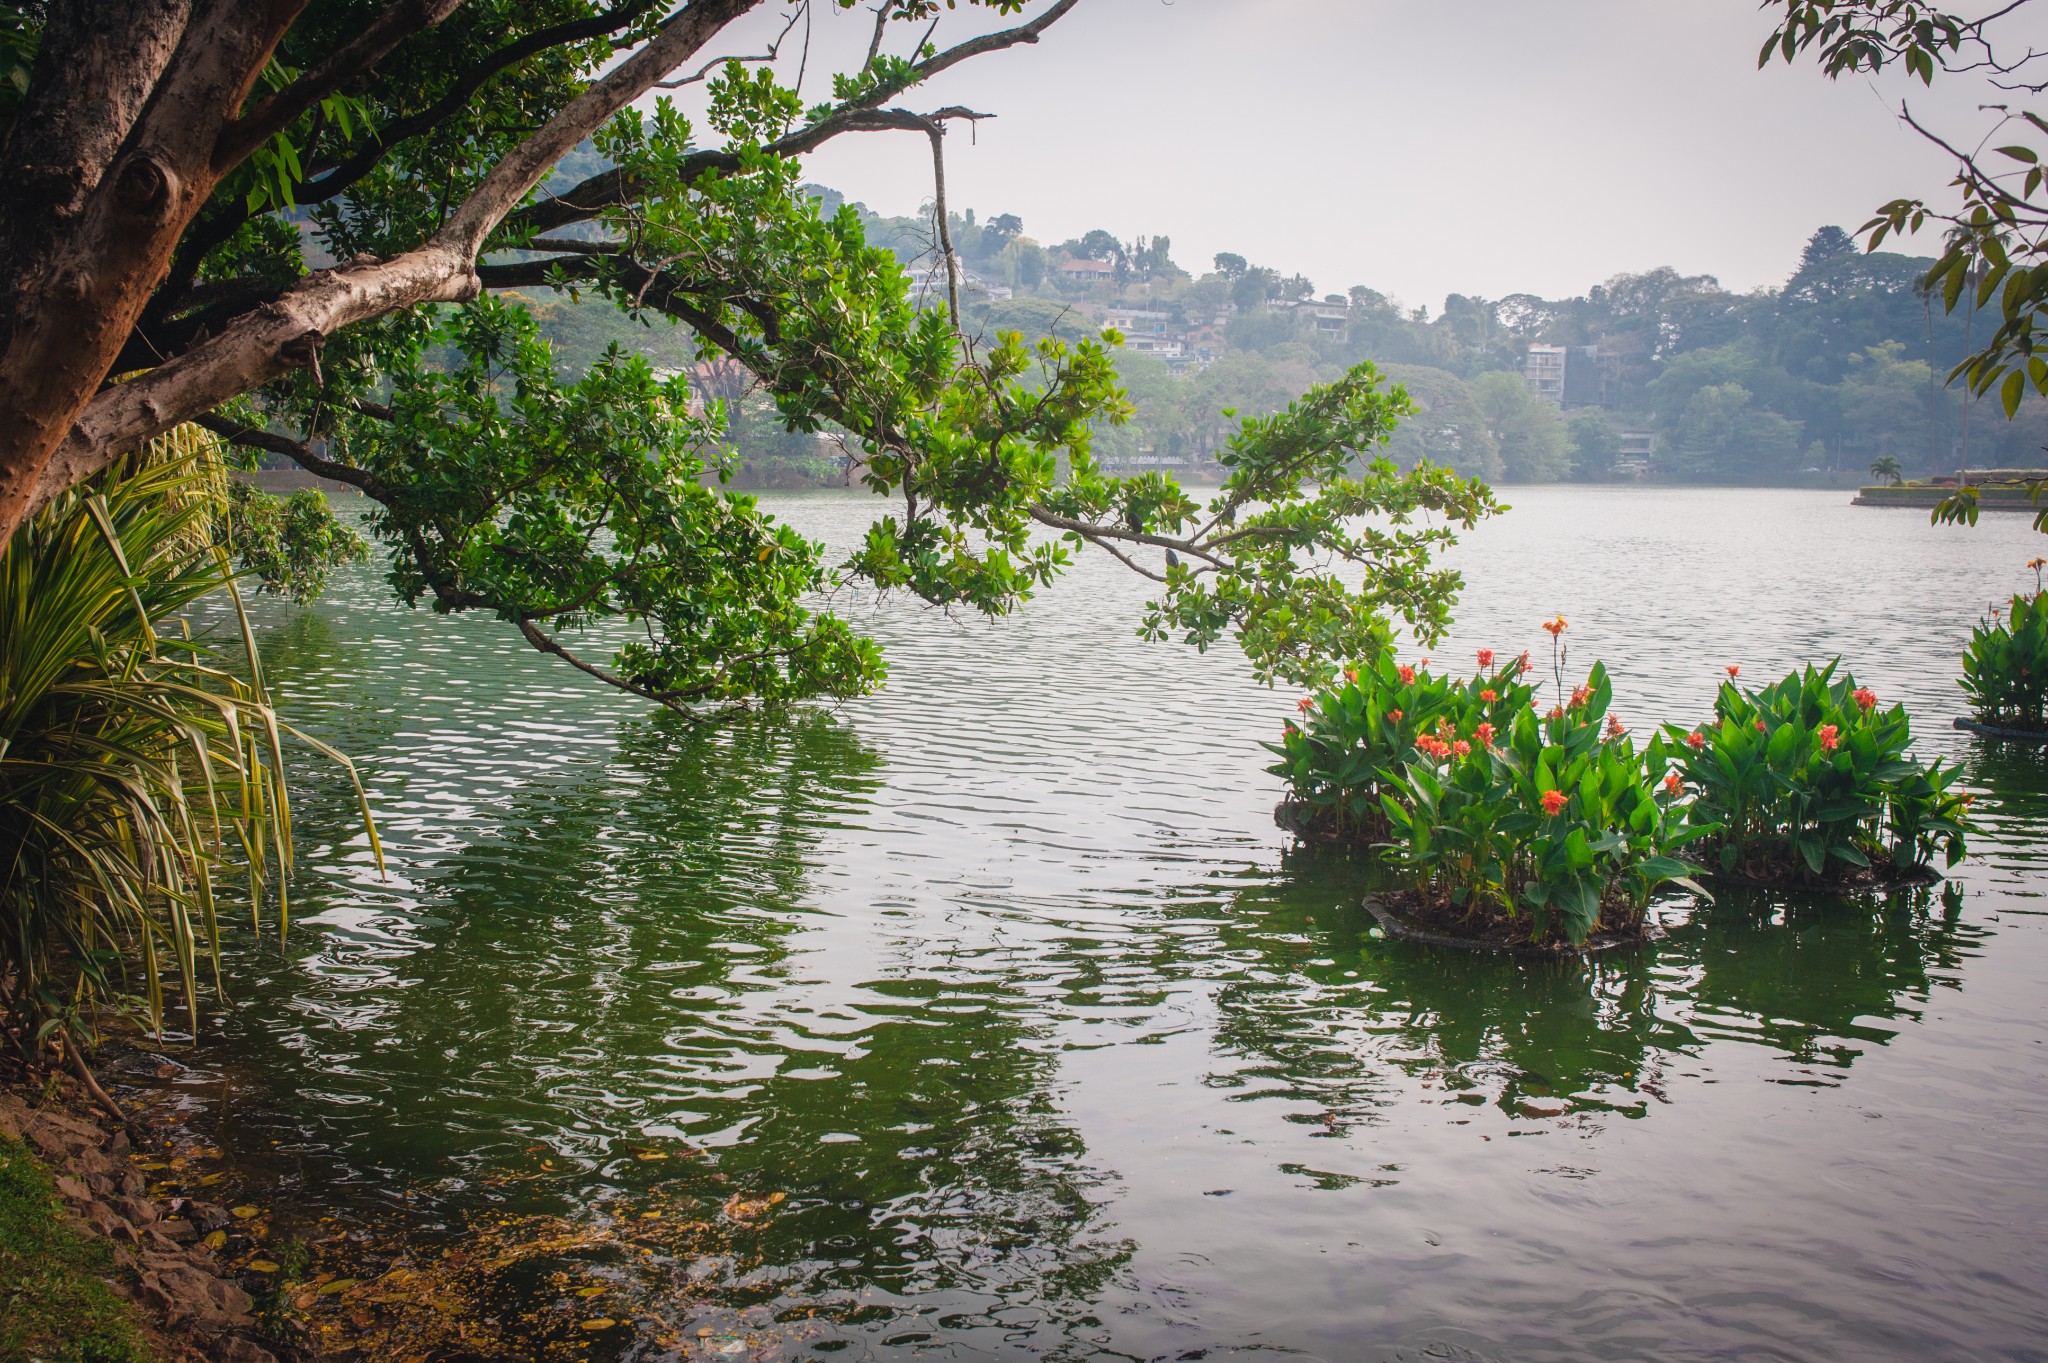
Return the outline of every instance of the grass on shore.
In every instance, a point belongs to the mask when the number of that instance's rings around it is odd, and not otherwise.
[[[134,1308],[116,1294],[106,1279],[114,1270],[107,1246],[89,1239],[64,1221],[52,1176],[21,1143],[0,1134],[0,1363],[149,1363],[152,1355]]]

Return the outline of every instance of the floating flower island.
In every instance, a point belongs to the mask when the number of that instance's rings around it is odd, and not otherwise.
[[[1912,759],[1910,721],[1902,706],[1887,707],[1834,663],[1797,672],[1759,691],[1739,687],[1739,667],[1728,667],[1709,723],[1666,727],[1639,747],[1611,707],[1612,685],[1602,664],[1567,691],[1560,617],[1543,625],[1552,638],[1553,703],[1545,708],[1526,652],[1498,667],[1492,650],[1481,650],[1470,676],[1445,677],[1386,658],[1303,700],[1273,751],[1290,790],[1278,820],[1304,838],[1368,848],[1390,881],[1367,905],[1392,937],[1554,956],[1611,948],[1655,935],[1652,899],[1675,891],[1710,899],[1700,880],[1835,892],[1886,890],[1936,881],[1935,855],[1952,865],[1964,854],[1970,796],[1958,789],[1958,768]]]
[[[1978,623],[1964,656],[1961,686],[1970,702],[1974,717],[1953,721],[1957,728],[2006,741],[2048,744],[2048,597],[2040,589],[2040,579],[2048,559],[2036,557],[2027,564],[2037,575],[2036,593],[2014,595],[2006,608],[1993,607]]]

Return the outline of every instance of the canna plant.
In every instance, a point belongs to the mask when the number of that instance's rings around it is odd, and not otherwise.
[[[1386,651],[1375,662],[1346,669],[1340,681],[1301,701],[1301,722],[1286,726],[1281,743],[1264,745],[1282,760],[1266,769],[1289,782],[1289,803],[1306,826],[1338,836],[1377,836],[1385,833],[1382,797],[1397,786],[1420,751],[1418,743],[1490,742],[1533,702],[1526,655],[1496,668],[1493,650],[1480,650],[1476,672],[1463,678],[1432,675],[1426,667],[1400,664]]]
[[[1705,837],[1722,873],[1756,881],[1840,879],[1906,873],[1926,867],[1938,850],[1952,866],[1965,854],[1968,797],[1957,788],[1960,769],[1912,760],[1910,721],[1903,707],[1880,708],[1876,695],[1839,670],[1839,659],[1818,670],[1810,666],[1756,692],[1737,687],[1733,668],[1718,692],[1713,721],[1693,729],[1672,726],[1650,744],[1649,765],[1671,764],[1695,797],[1687,807],[1689,822]]]
[[[166,993],[173,993],[196,1022],[202,972],[218,990],[222,869],[239,865],[255,925],[285,929],[283,874],[292,856],[282,745],[290,731],[270,705],[226,554],[211,543],[220,501],[206,491],[210,474],[188,456],[113,472],[67,492],[25,524],[0,554],[0,1004],[33,1047],[59,1037],[77,1064],[73,1027],[88,1006],[133,1007],[161,1035]],[[189,607],[220,590],[233,598],[247,656],[242,674],[223,669],[181,623]],[[302,739],[350,772],[347,759],[311,739]]]
[[[1977,625],[1964,655],[1961,685],[1979,722],[1996,727],[2048,733],[2048,596],[2038,591],[2032,595],[2016,594],[2011,600],[2005,621],[1996,616]]]
[[[1673,788],[1653,786],[1625,728],[1607,717],[1613,689],[1603,666],[1596,663],[1584,685],[1542,719],[1524,705],[1497,742],[1426,741],[1381,803],[1390,836],[1383,850],[1413,899],[1429,917],[1456,919],[1469,930],[1502,925],[1535,941],[1582,943],[1593,933],[1640,931],[1653,893],[1670,882],[1704,893],[1690,878],[1695,869],[1671,853],[1709,830],[1690,824]]]

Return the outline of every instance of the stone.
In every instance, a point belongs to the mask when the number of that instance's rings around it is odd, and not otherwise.
[[[180,1254],[144,1251],[141,1256],[142,1266],[139,1276],[140,1292],[145,1302],[163,1314],[169,1324],[188,1322],[201,1330],[224,1330],[247,1323],[252,1299],[238,1287],[197,1268]]]
[[[86,1203],[94,1200],[93,1191],[83,1182],[67,1175],[59,1174],[54,1181],[59,1195],[68,1201],[79,1203]]]
[[[275,1356],[268,1350],[241,1336],[235,1335],[222,1335],[213,1341],[209,1351],[209,1358],[215,1363],[277,1363]]]
[[[85,1205],[80,1212],[81,1219],[92,1232],[104,1237],[131,1240],[135,1238],[134,1228],[122,1217],[105,1203],[94,1201]]]
[[[107,1156],[88,1146],[76,1149],[69,1157],[69,1162],[74,1171],[84,1175],[104,1175],[110,1177],[119,1171],[121,1166]]]
[[[202,1231],[207,1232],[230,1229],[234,1219],[224,1207],[208,1202],[194,1200],[186,1206],[186,1215]]]
[[[140,1172],[132,1168],[121,1170],[118,1181],[118,1186],[121,1194],[131,1196],[140,1195],[147,1187],[146,1181]]]
[[[120,1198],[113,1203],[115,1209],[132,1224],[139,1226],[145,1225],[158,1219],[157,1205],[147,1199],[129,1196]]]
[[[150,1236],[168,1247],[188,1245],[199,1239],[199,1231],[191,1222],[182,1220],[166,1220],[153,1223],[147,1228]]]

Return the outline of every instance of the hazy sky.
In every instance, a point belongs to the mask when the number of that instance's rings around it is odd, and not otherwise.
[[[1122,236],[1170,234],[1177,262],[1200,273],[1219,250],[1306,275],[1326,293],[1362,283],[1436,310],[1446,293],[1572,295],[1613,274],[1668,264],[1739,290],[1783,281],[1809,233],[1824,222],[1855,229],[1877,204],[1902,193],[1940,195],[1951,167],[1894,118],[1899,97],[1972,142],[1985,127],[1976,87],[1824,79],[1812,64],[1755,68],[1770,17],[1748,0],[1086,0],[1036,45],[975,59],[902,101],[920,109],[961,102],[1000,117],[949,138],[949,178],[954,207],[1020,214],[1030,235],[1049,244],[1099,226]],[[921,137],[894,133],[845,137],[809,159],[808,174],[883,212],[910,213],[930,197],[930,158]],[[824,97],[823,72],[857,65],[868,27],[860,13],[818,23],[804,93]],[[941,45],[990,22],[965,9],[940,26]]]

